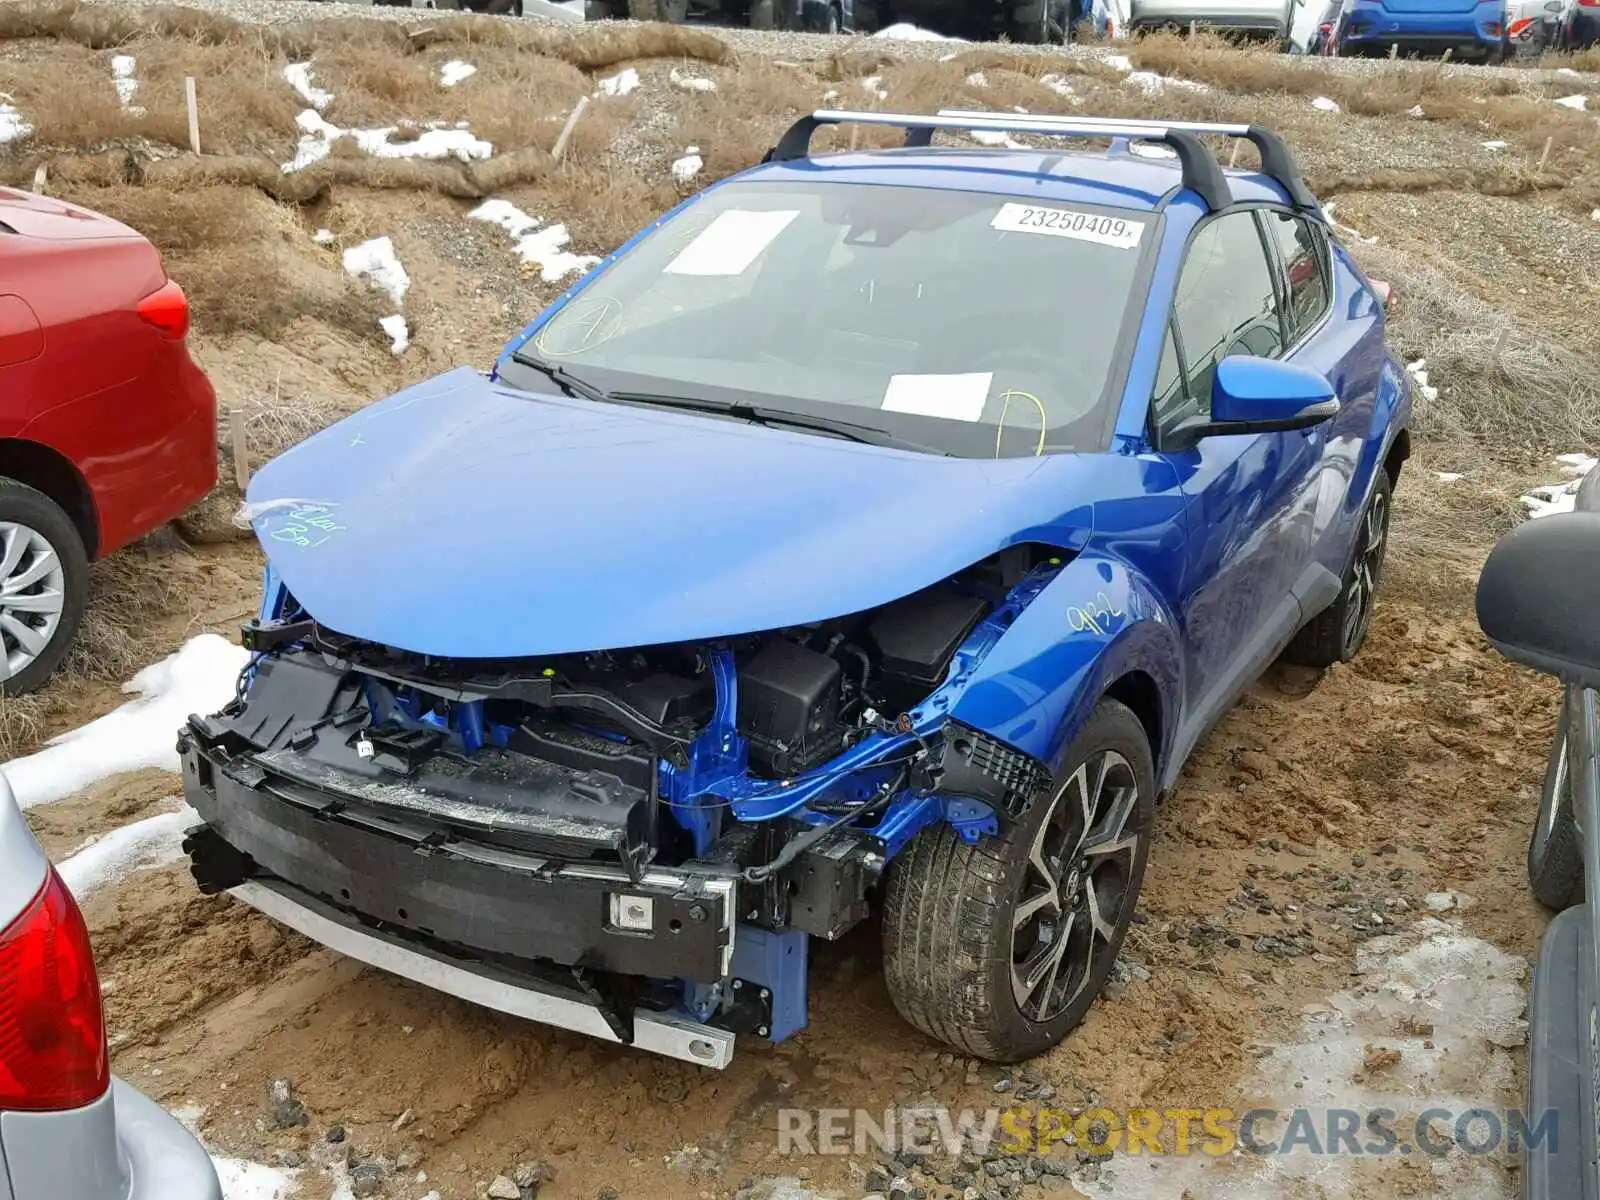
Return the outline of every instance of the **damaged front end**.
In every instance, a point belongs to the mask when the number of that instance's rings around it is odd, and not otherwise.
[[[837,939],[867,915],[870,895],[887,863],[926,825],[944,820],[972,843],[993,832],[1044,784],[1043,764],[948,716],[980,661],[1062,565],[1057,550],[1022,544],[933,586],[862,614],[774,632],[639,649],[508,660],[438,659],[378,645],[320,626],[269,570],[262,616],[244,631],[252,657],[234,702],[214,716],[191,718],[180,739],[186,797],[205,821],[185,842],[196,880],[207,894],[228,890],[313,938],[360,959],[491,1007],[713,1066],[725,1066],[739,1032],[780,1040],[805,1027],[807,938]]]

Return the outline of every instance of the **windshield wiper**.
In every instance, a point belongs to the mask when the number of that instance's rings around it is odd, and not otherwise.
[[[577,396],[596,402],[608,402],[614,399],[611,394],[594,384],[574,374],[564,366],[551,363],[520,350],[512,353],[512,361],[531,368],[543,374],[570,396]]]
[[[949,457],[949,452],[901,438],[872,426],[740,402],[721,401],[704,398],[629,392],[610,393],[607,399],[618,402],[669,408],[717,415],[770,427],[787,427],[832,435],[857,443],[912,450]]]

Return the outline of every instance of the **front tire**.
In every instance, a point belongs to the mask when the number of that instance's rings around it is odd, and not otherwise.
[[[1083,1018],[1110,973],[1133,915],[1148,855],[1155,795],[1153,758],[1143,727],[1128,707],[1104,698],[1065,754],[1061,772],[1002,833],[969,846],[945,823],[925,828],[892,865],[883,917],[885,973],[898,1012],[913,1026],[965,1053],[1000,1063],[1036,1057],[1059,1043]]]
[[[1559,911],[1583,902],[1585,889],[1580,834],[1574,816],[1568,733],[1572,716],[1570,703],[1564,698],[1557,730],[1549,755],[1538,816],[1530,840],[1527,856],[1527,866],[1531,890],[1539,901],[1549,908]]]
[[[1392,483],[1385,468],[1379,466],[1369,504],[1357,526],[1356,540],[1337,600],[1306,624],[1284,652],[1286,662],[1318,668],[1352,660],[1362,647],[1370,629],[1387,548],[1392,501]]]
[[[87,592],[87,558],[81,537],[68,515],[45,494],[15,481],[0,479],[0,695],[18,695],[36,690],[55,672],[70,648],[82,618]]]

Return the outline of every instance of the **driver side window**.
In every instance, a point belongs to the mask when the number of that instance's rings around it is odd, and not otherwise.
[[[1275,281],[1253,211],[1226,214],[1205,224],[1192,239],[1177,287],[1173,318],[1187,384],[1187,392],[1197,413],[1209,413],[1216,364],[1231,353],[1277,358],[1284,349]]]

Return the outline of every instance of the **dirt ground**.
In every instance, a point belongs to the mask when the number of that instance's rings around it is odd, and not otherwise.
[[[1205,741],[1161,810],[1139,916],[1115,984],[1062,1047],[1022,1070],[980,1066],[943,1053],[899,1020],[884,990],[874,930],[816,950],[810,1028],[776,1049],[746,1041],[724,1073],[656,1059],[489,1013],[339,959],[227,899],[199,898],[181,866],[135,873],[86,901],[106,992],[115,1069],[171,1108],[189,1111],[216,1152],[301,1170],[301,1196],[352,1195],[348,1167],[376,1163],[384,1196],[478,1198],[493,1178],[537,1159],[555,1171],[540,1197],[720,1198],[780,1175],[847,1197],[888,1186],[872,1157],[778,1157],[779,1108],[986,1107],[1027,1098],[1065,1107],[1247,1108],[1270,1047],[1297,1041],[1306,1014],[1352,983],[1366,941],[1408,927],[1440,892],[1467,897],[1446,915],[1461,931],[1526,960],[1547,918],[1527,893],[1522,858],[1558,700],[1554,685],[1502,662],[1480,637],[1470,611],[1473,573],[1495,535],[1514,523],[1525,484],[1554,477],[1548,456],[1600,443],[1591,320],[1600,280],[1600,153],[1538,84],[1513,95],[1444,75],[1373,90],[1369,112],[1331,117],[1291,88],[1208,47],[1188,73],[1213,89],[1147,94],[1101,64],[980,60],[876,64],[877,83],[910,107],[955,103],[1268,120],[1285,130],[1366,263],[1402,290],[1394,336],[1407,358],[1427,357],[1438,397],[1420,405],[1417,455],[1400,483],[1387,581],[1367,649],[1355,663],[1322,673],[1275,666]],[[213,117],[231,144],[200,172],[160,132],[95,126],[121,116],[59,110],[49,140],[0,147],[0,179],[28,180],[42,163],[60,193],[146,227],[196,301],[195,351],[227,405],[245,411],[258,459],[377,396],[463,361],[482,365],[561,286],[519,266],[502,231],[464,215],[489,192],[570,229],[573,250],[601,254],[691,188],[751,162],[792,115],[860,82],[871,64],[829,60],[787,65],[689,47],[585,57],[483,41],[407,48],[389,75],[331,25],[323,45],[252,46],[255,98],[235,94]],[[508,91],[465,117],[506,130],[505,152],[535,165],[496,188],[448,163],[382,179],[335,165],[306,195],[277,194],[240,160],[277,163],[293,153],[296,100],[273,92],[280,63],[304,51],[352,123],[424,117],[444,57],[478,59]],[[149,663],[199,631],[232,632],[256,604],[261,555],[227,525],[238,496],[227,479],[203,514],[119,558],[116,577],[162,581],[134,622],[108,582],[92,622],[117,631]],[[0,39],[0,85],[23,111],[55,94],[62,64],[106,84],[109,50],[126,49],[148,65],[151,109],[199,56],[222,71],[232,34],[122,29],[110,42],[35,23]],[[52,856],[164,807],[177,778],[151,769],[114,778],[28,815]],[[41,697],[0,711],[16,753],[116,706],[126,662],[83,662]],[[391,237],[410,276],[411,350],[391,357],[365,291],[341,278],[339,250],[379,234]],[[1038,1175],[1015,1180],[915,1177],[927,1196],[1046,1194],[1213,1195],[1174,1184]],[[547,160],[552,116],[627,64],[644,80],[632,97],[597,100],[595,124],[560,168]],[[1431,1194],[1440,1184],[1418,1163],[1401,1163],[1354,1188],[1274,1194],[1373,1197]],[[1479,1094],[1508,1107],[1521,1097],[1520,1052],[1512,1045]],[[309,1123],[284,1130],[272,1120],[268,1085],[288,1078]],[[692,144],[704,153],[704,175],[680,186],[666,168]],[[1515,1168],[1498,1159],[1478,1195],[1511,1196]],[[675,87],[672,71],[714,78],[716,94]],[[1074,101],[1039,81],[1051,68],[1069,73]],[[1177,76],[1185,65],[1158,44],[1151,66]],[[267,282],[239,284],[238,262],[256,262]],[[521,87],[531,99],[517,121],[502,106]],[[1438,120],[1406,115],[1442,96]]]

